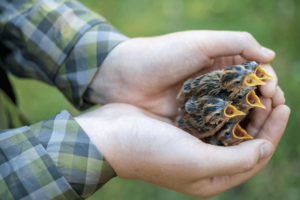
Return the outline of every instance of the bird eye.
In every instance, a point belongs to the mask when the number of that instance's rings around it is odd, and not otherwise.
[[[238,98],[241,99],[244,97],[241,95],[239,95]]]
[[[241,82],[239,81],[234,82],[237,84],[238,84]]]
[[[230,135],[230,132],[226,132],[225,135],[228,136]]]
[[[216,113],[215,116],[220,116],[220,113]]]

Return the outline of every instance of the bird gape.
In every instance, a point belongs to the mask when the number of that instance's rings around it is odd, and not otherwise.
[[[260,101],[259,97],[255,93],[256,86],[267,84],[261,80],[273,78],[260,65],[254,61],[250,61],[238,65],[234,65],[222,70],[213,71],[196,78],[189,79],[184,83],[182,88],[177,97],[182,105],[179,109],[179,114],[174,122],[176,126],[207,143],[215,145],[226,146],[236,145],[247,139],[253,139],[239,124],[246,116],[252,108],[257,107],[265,109],[264,105]]]

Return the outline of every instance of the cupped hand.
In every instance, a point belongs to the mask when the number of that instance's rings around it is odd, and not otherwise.
[[[274,59],[276,53],[261,46],[249,33],[243,32],[217,31],[187,31],[149,38],[139,38],[131,39],[120,44],[113,49],[108,55],[101,66],[90,86],[93,89],[89,90],[89,101],[102,104],[117,102],[127,103],[138,106],[157,114],[170,117],[177,113],[178,105],[176,97],[184,81],[191,77],[195,77],[209,72],[213,70],[222,69],[234,64],[240,64],[243,62],[253,60],[258,62],[267,63]],[[262,66],[276,79],[266,81],[267,85],[259,87],[264,97],[271,98],[274,96],[277,84],[277,80],[276,75],[270,65],[267,64]]]
[[[265,167],[270,159],[283,133],[286,126],[290,111],[288,107],[284,105],[284,97],[282,91],[277,86],[274,98],[261,98],[266,108],[265,110],[259,109],[255,109],[251,120],[246,129],[256,139],[244,142],[237,146],[227,147],[214,146],[206,144],[194,137],[172,125],[169,119],[155,115],[145,110],[131,105],[123,104],[109,104],[89,113],[76,117],[77,121],[88,134],[94,143],[114,169],[120,178],[141,180],[155,184],[183,193],[203,198],[208,198],[237,185],[245,181],[255,175]]]

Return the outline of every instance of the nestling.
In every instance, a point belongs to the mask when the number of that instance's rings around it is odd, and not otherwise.
[[[223,145],[225,146],[236,145],[246,139],[253,139],[238,123],[244,119],[249,110],[255,107],[265,108],[256,94],[255,91],[257,85],[263,85],[267,84],[262,81],[264,79],[273,78],[257,63],[252,61],[250,62],[246,62],[241,65],[233,65],[223,70],[213,71],[207,74],[187,80],[184,84],[177,97],[182,104],[179,115],[176,120],[178,127],[186,131],[205,142],[216,145]]]
[[[251,70],[247,70],[243,65],[234,65],[229,67],[224,70],[213,71],[207,74],[198,77],[194,79],[190,79],[185,82],[182,88],[177,97],[181,102],[186,102],[193,94],[198,97],[206,95],[217,95],[220,91],[225,90],[230,93],[230,99],[234,96],[239,92],[245,87],[260,85],[265,85],[265,83],[258,78]]]
[[[257,63],[254,61],[250,61],[248,62],[242,63],[243,66],[244,64],[245,69],[251,70],[258,78],[262,80],[265,79],[271,79],[275,78],[273,77],[266,72],[261,66],[261,64]]]
[[[237,95],[232,101],[233,101],[232,105],[236,107],[239,110],[247,114],[251,108],[257,107],[265,109],[265,106],[261,103],[259,98],[256,94],[255,91],[256,87],[246,87],[239,93]],[[244,116],[236,116],[233,118],[229,120],[232,122],[242,120],[246,117]]]
[[[200,97],[206,95],[217,94],[220,89],[220,77],[223,72],[223,70],[216,70],[218,71],[213,71],[207,74],[205,74],[196,78],[192,78],[185,81],[182,88],[179,93],[177,97],[178,100],[182,102],[186,102],[189,98],[190,99],[193,94],[198,94],[195,96]],[[214,91],[210,93],[210,89]]]
[[[246,87],[250,87],[259,85],[263,85],[267,84],[262,81],[250,70],[245,69],[243,65],[234,65],[225,69],[220,78],[221,87],[229,92],[231,91],[229,97],[232,98],[237,95],[240,91]]]
[[[189,132],[196,137],[200,139],[206,137],[213,135],[228,121],[233,117],[246,114],[238,110],[233,106],[232,106],[230,101],[224,101],[218,98],[210,98],[210,96],[205,96],[200,99],[196,100],[193,96],[185,105],[185,109],[186,113],[181,114],[182,116],[183,124],[189,129],[193,129],[193,126],[197,131],[190,130]]]
[[[208,143],[210,140],[212,144],[217,144],[217,145],[221,143],[225,146],[230,146],[237,145],[243,141],[247,139],[253,139],[253,137],[248,134],[239,124],[238,122],[228,122],[230,123],[226,123],[220,130],[220,131],[215,134],[213,139],[207,139]]]

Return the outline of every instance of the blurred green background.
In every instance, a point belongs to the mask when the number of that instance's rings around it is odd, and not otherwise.
[[[300,194],[300,105],[300,55],[300,16],[299,12],[300,6],[299,0],[219,0],[86,0],[81,2],[94,11],[99,13],[109,20],[114,26],[129,37],[144,37],[159,35],[177,31],[190,30],[225,30],[248,31],[255,37],[260,44],[276,51],[277,55],[272,64],[279,78],[279,84],[285,93],[286,103],[292,111],[286,131],[273,157],[267,167],[252,179],[213,198],[213,200],[234,199],[252,200],[256,199],[289,200],[300,200]],[[11,76],[22,109],[29,118],[31,123],[37,122],[54,115],[62,109],[66,109],[74,116],[80,114],[64,97],[57,89],[37,81],[20,79]],[[119,178],[114,178],[88,200],[104,199],[111,200],[192,200],[197,198],[181,194],[158,186],[143,182],[131,180],[123,180]]]

